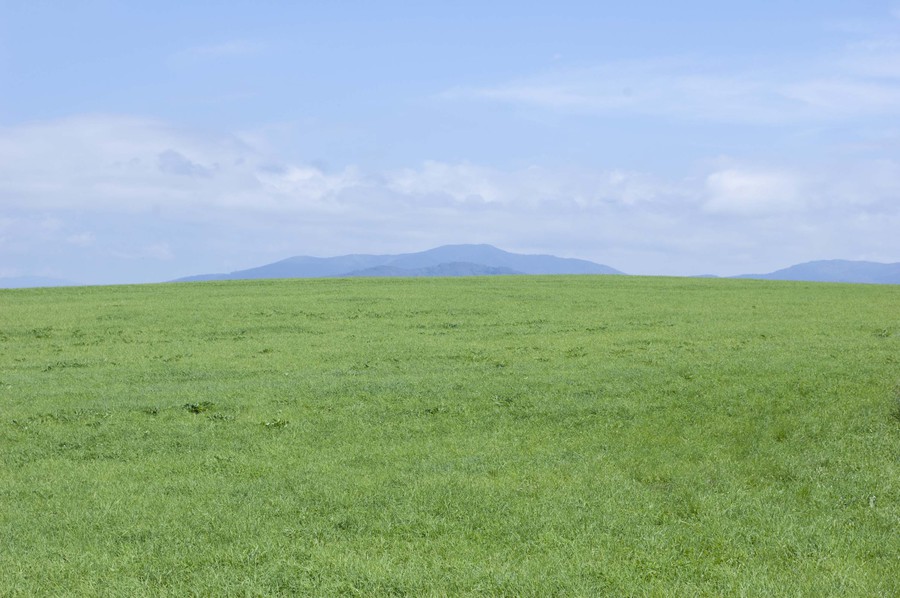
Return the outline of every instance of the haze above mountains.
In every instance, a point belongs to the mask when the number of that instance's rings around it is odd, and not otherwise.
[[[609,266],[585,260],[544,255],[526,255],[507,252],[487,244],[448,245],[421,252],[391,255],[356,254],[325,258],[306,256],[296,256],[254,268],[227,273],[204,274],[177,279],[171,282],[287,278],[358,277],[408,277],[566,274],[623,275],[624,273]],[[883,284],[900,284],[900,263],[883,263],[841,260],[822,260],[800,264],[765,274],[747,274],[734,277],[756,279]],[[0,278],[0,288],[42,287],[76,285],[77,283],[64,280],[37,277]]]

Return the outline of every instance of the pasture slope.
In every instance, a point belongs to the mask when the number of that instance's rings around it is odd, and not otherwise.
[[[737,280],[551,276],[441,279],[347,279],[258,281],[0,291],[0,595],[170,595],[897,596],[900,590],[900,287]]]

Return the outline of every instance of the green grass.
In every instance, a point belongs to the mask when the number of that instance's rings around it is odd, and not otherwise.
[[[233,595],[898,596],[900,588],[900,287],[750,281],[621,277],[493,277],[465,279],[267,281],[0,291],[0,595]]]

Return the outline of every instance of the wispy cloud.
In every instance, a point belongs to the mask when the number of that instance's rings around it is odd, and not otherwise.
[[[604,116],[626,116],[631,115],[729,123],[778,124],[822,122],[879,116],[900,116],[900,43],[895,34],[859,39],[820,56],[782,60],[756,59],[753,63],[691,58],[614,62],[579,68],[553,69],[492,85],[473,87],[458,87],[444,91],[438,97],[445,100],[491,102],[560,112]]]
[[[857,80],[842,78],[810,80],[786,86],[781,90],[785,97],[795,100],[819,118],[846,118],[891,115],[900,115],[900,84],[889,84],[881,82]]]

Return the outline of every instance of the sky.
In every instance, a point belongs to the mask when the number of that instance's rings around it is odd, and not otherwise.
[[[849,0],[556,2],[385,1],[279,2],[0,0],[0,277],[43,276],[90,284],[159,282],[196,274],[237,271],[293,256],[412,252],[455,243],[488,243],[509,251],[585,258],[633,274],[682,275],[763,273],[813,259],[845,259],[900,263],[900,2]]]

